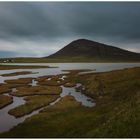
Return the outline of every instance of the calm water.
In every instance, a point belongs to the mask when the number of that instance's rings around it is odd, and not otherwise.
[[[66,70],[81,69],[89,69],[93,70],[95,69],[97,70],[93,72],[101,72],[114,70],[126,68],[136,67],[140,66],[140,63],[40,63],[22,63],[15,63],[10,65],[40,65],[45,66],[58,67],[56,68],[51,68],[29,69],[24,69],[25,72],[26,71],[39,72],[34,74],[21,75],[8,77],[4,77],[0,76],[0,83],[4,82],[4,80],[13,79],[23,78],[30,77],[37,77],[47,75],[54,75],[63,73],[67,73],[62,71],[62,70]],[[14,70],[0,70],[0,75],[14,72],[19,72],[23,71],[23,69],[16,69]]]
[[[54,75],[63,73],[67,73],[62,70],[84,69],[96,70],[95,69],[97,70],[92,72],[101,72],[114,70],[128,68],[135,67],[139,67],[140,65],[140,63],[45,63],[37,64],[31,63],[29,64],[25,63],[20,64],[16,63],[12,65],[41,65],[45,66],[58,67],[56,68],[49,68],[31,69],[24,69],[24,71],[28,70],[26,71],[39,72],[34,74],[20,75],[16,76],[4,77],[0,76],[0,83],[4,82],[4,80],[13,79],[23,78],[30,77],[36,77],[48,75]],[[24,99],[21,97],[17,97],[13,96],[13,103],[0,110],[0,132],[8,131],[10,129],[16,125],[23,122],[25,119],[29,117],[38,113],[41,109],[34,111],[30,114],[20,118],[16,118],[8,114],[8,111],[13,108],[20,105],[25,103]],[[62,92],[57,100],[51,103],[50,104],[50,105],[54,105],[55,103],[59,102],[60,99],[67,95],[71,95],[72,96],[77,100],[75,101],[81,102],[82,105],[87,107],[91,107],[95,106],[95,102],[92,101],[94,100],[84,95],[79,92],[76,92],[75,88],[67,88],[62,86]],[[0,74],[5,74],[15,72],[23,71],[23,69],[16,69],[14,70],[0,70]],[[37,85],[37,81],[33,80],[31,84],[29,85],[35,86]],[[8,95],[8,93],[5,94]]]
[[[24,104],[25,102],[22,97],[17,97],[13,96],[13,103],[1,109],[0,110],[0,132],[4,132],[4,131],[8,130],[20,122],[24,121],[21,119],[15,119],[15,117],[11,115],[8,114],[8,111],[11,109],[16,107],[17,106]],[[8,94],[4,94],[8,96],[10,95]]]

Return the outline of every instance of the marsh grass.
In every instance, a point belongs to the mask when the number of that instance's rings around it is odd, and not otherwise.
[[[0,95],[0,109],[12,103],[13,102],[13,98],[10,96],[4,95]]]
[[[22,75],[33,74],[33,72],[29,71],[23,71],[21,72],[17,72],[5,74],[0,75],[4,77],[15,76]]]
[[[24,96],[39,95],[58,95],[62,92],[62,88],[58,86],[34,86],[36,87],[28,86],[25,86],[21,87],[17,87],[17,91],[16,92],[12,92],[11,95],[17,96],[22,97],[20,96]]]
[[[14,85],[9,84],[11,85],[7,84],[0,84],[0,94],[12,92],[12,88]]]
[[[70,83],[68,82],[64,84],[64,87],[75,87],[76,85],[76,83]]]
[[[50,105],[48,104],[56,100],[59,96],[57,95],[49,96],[51,95],[44,96],[46,95],[41,95],[43,96],[35,96],[25,97],[25,99],[23,99],[27,102],[23,105],[21,105],[17,107],[10,110],[9,111],[8,113],[11,115],[16,116],[14,117],[19,117],[23,116],[27,114],[29,114],[35,110],[36,110],[45,106]]]
[[[50,76],[46,77],[46,75],[43,79],[43,77],[37,78],[38,82],[39,85],[43,85],[52,86],[59,86],[64,85],[67,81],[66,80],[62,80],[61,77],[64,75],[53,75],[55,76]]]
[[[73,96],[68,95],[60,99],[60,101],[55,104],[56,105],[50,106],[48,107],[43,109],[41,112],[44,113],[52,112],[53,113],[60,112],[60,109],[62,111],[66,111],[70,109],[68,108],[74,108],[74,109],[81,106],[81,103],[77,102],[74,98]]]
[[[108,72],[103,73],[87,74],[77,76],[73,77],[73,81],[84,84],[85,89],[84,93],[93,98],[96,102],[96,106],[92,108],[89,108],[81,106],[74,105],[73,101],[67,101],[63,102],[62,100],[54,106],[44,110],[43,112],[29,118],[23,123],[17,126],[8,132],[4,133],[0,135],[2,137],[44,137],[49,138],[47,137],[60,138],[98,138],[140,138],[140,68],[130,68],[132,69],[127,69]]]
[[[26,85],[31,83],[34,78],[18,78],[20,79],[9,80],[5,80],[5,83],[12,84],[21,84]]]
[[[50,78],[52,78],[52,76],[42,76],[35,79],[39,82],[40,82],[48,80]]]
[[[37,84],[41,85],[54,86],[60,86],[66,83],[66,81],[62,81],[61,79],[56,80],[52,79],[51,80],[47,80],[41,81]],[[59,82],[58,83],[58,81],[59,81]]]

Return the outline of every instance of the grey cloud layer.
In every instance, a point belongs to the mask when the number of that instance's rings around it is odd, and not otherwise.
[[[111,40],[111,42],[129,42],[131,43],[136,42],[140,42],[140,32],[139,28],[140,22],[140,2],[0,2],[0,39],[7,40],[13,40],[15,41],[19,39],[23,39],[24,40],[29,39],[34,40],[38,39],[43,40],[41,39],[48,40],[56,40],[58,38],[62,40],[66,38],[82,37],[86,37],[92,39],[101,38],[104,40]]]
[[[124,2],[119,3],[113,2],[114,3],[109,2],[103,3],[105,2],[68,2],[66,3],[62,2],[58,3],[54,2],[32,3],[23,2],[18,3],[16,2],[12,3],[0,2],[0,36],[3,37],[26,37],[30,36],[32,37],[36,36],[51,37],[63,36],[68,35],[66,36],[77,35],[89,35],[105,36],[103,35],[110,36],[116,36],[120,38],[131,39],[140,39],[140,31],[138,28],[140,24],[140,3],[134,2],[136,3],[122,3]]]

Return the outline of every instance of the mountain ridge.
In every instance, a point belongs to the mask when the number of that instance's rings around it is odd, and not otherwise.
[[[137,53],[122,49],[114,46],[108,45],[94,41],[86,39],[77,39],[79,40],[75,40],[70,43],[55,53],[47,57],[48,58],[54,58],[52,59],[63,58],[68,59],[69,57],[77,59],[78,57],[81,58],[101,59],[107,60],[105,59],[112,60],[110,59],[123,60],[139,60],[140,62],[140,53]]]

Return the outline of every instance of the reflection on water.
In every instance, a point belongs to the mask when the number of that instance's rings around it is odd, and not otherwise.
[[[70,95],[74,97],[76,101],[80,102],[83,106],[90,107],[91,107],[95,106],[95,102],[92,100],[94,99],[92,99],[89,97],[88,97],[80,92],[77,92],[75,88],[64,87],[62,86],[63,91],[61,95],[60,94],[61,98],[67,95]]]

